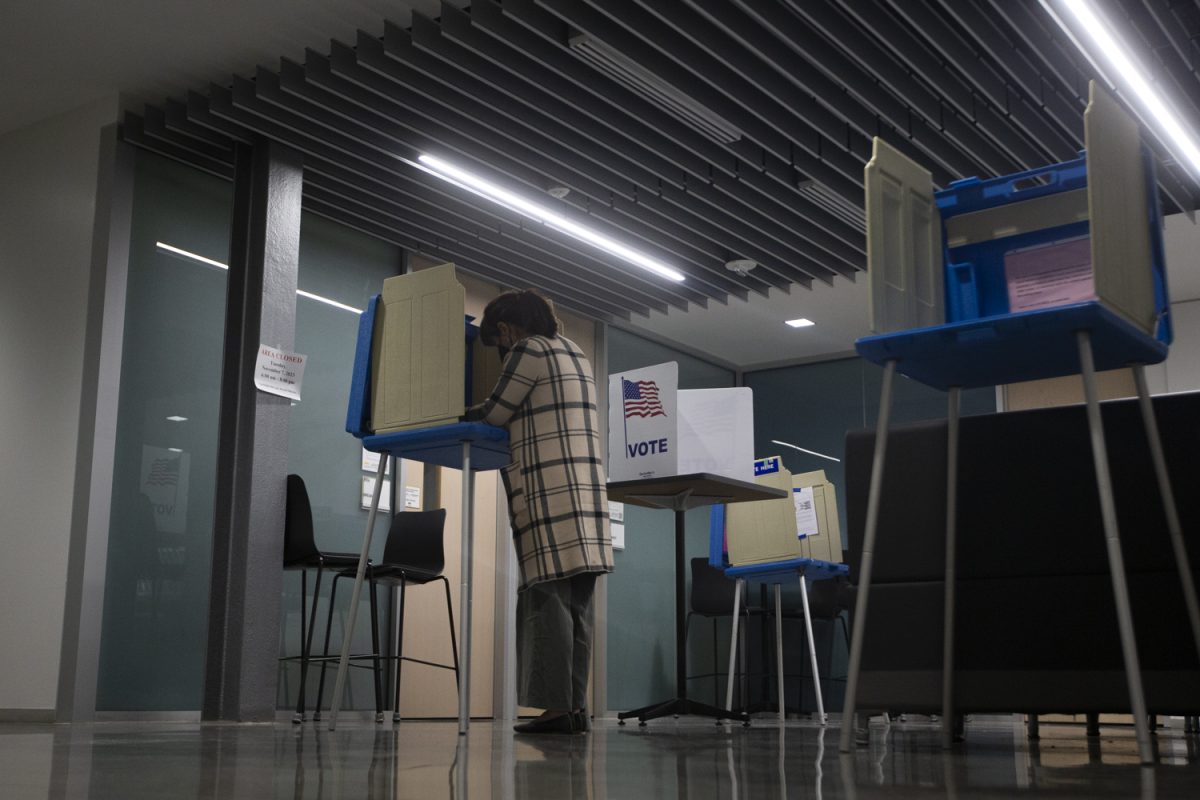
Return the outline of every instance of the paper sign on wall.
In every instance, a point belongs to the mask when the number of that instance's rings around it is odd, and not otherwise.
[[[609,380],[609,480],[620,481],[659,477],[676,474],[678,365],[674,362],[662,364],[612,375]]]
[[[378,471],[381,454],[372,452],[362,448],[362,458],[361,462],[363,471],[369,472],[377,474]],[[391,475],[391,464],[390,458],[385,466],[385,475]]]
[[[362,478],[361,507],[368,510],[371,506],[375,487],[376,477],[363,475]],[[391,481],[388,479],[384,479],[378,508],[381,511],[391,511]]]
[[[306,358],[303,354],[291,353],[275,348],[260,344],[255,367],[254,381],[256,388],[264,392],[300,401],[300,394]]]
[[[624,503],[615,502],[609,501],[609,511],[610,525],[612,545],[615,550],[621,550],[625,549],[625,532],[624,519],[625,507]]]
[[[408,509],[420,509],[421,504],[420,495],[420,488],[413,486],[404,486],[404,507]]]
[[[614,550],[625,550],[625,527],[623,523],[612,522],[610,526],[611,530],[611,536],[612,546]]]

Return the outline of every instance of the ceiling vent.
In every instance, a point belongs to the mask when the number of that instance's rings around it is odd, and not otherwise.
[[[737,128],[619,51],[603,42],[586,34],[579,34],[569,38],[569,46],[575,54],[626,87],[659,106],[715,141],[726,144],[739,140],[743,135]]]
[[[865,214],[864,209],[851,202],[814,180],[808,179],[799,182],[798,187],[799,193],[811,200],[814,204],[851,226],[857,229],[865,230]]]

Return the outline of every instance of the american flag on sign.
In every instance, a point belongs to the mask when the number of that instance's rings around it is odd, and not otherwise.
[[[626,419],[632,416],[647,417],[666,416],[665,411],[659,398],[659,391],[655,381],[631,381],[622,379],[624,414]]]
[[[153,460],[146,482],[146,486],[174,486],[178,484],[180,468],[180,458],[162,458]]]

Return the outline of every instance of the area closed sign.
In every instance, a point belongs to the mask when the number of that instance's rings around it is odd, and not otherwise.
[[[299,401],[306,359],[306,355],[289,352],[265,345],[260,345],[256,361],[254,382],[256,387],[261,391]]]

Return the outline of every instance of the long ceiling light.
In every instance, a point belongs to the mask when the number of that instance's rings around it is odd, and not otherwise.
[[[224,270],[228,270],[228,265],[162,242],[156,242],[156,247],[161,250],[192,261]],[[304,290],[296,289],[296,295],[303,297],[337,308],[357,314],[361,314],[363,310]]]
[[[569,49],[593,66],[715,141],[726,144],[742,139],[742,132],[736,127],[621,52],[602,41],[586,34],[579,34],[569,38]]]
[[[1097,59],[1096,53],[1102,58],[1138,99],[1173,145],[1175,154],[1187,163],[1194,177],[1200,180],[1200,149],[1182,122],[1139,67],[1129,47],[1112,32],[1090,4],[1084,0],[1060,0],[1062,6],[1068,9],[1094,45],[1094,52],[1080,43],[1073,30],[1057,12],[1052,0],[1041,0],[1042,5],[1086,57],[1103,73],[1103,69]]]
[[[610,253],[651,272],[674,281],[685,281],[685,275],[668,266],[583,225],[578,224],[546,207],[530,201],[487,180],[431,155],[423,154],[419,156],[419,163],[433,175],[485,197],[525,216],[529,217]]]

